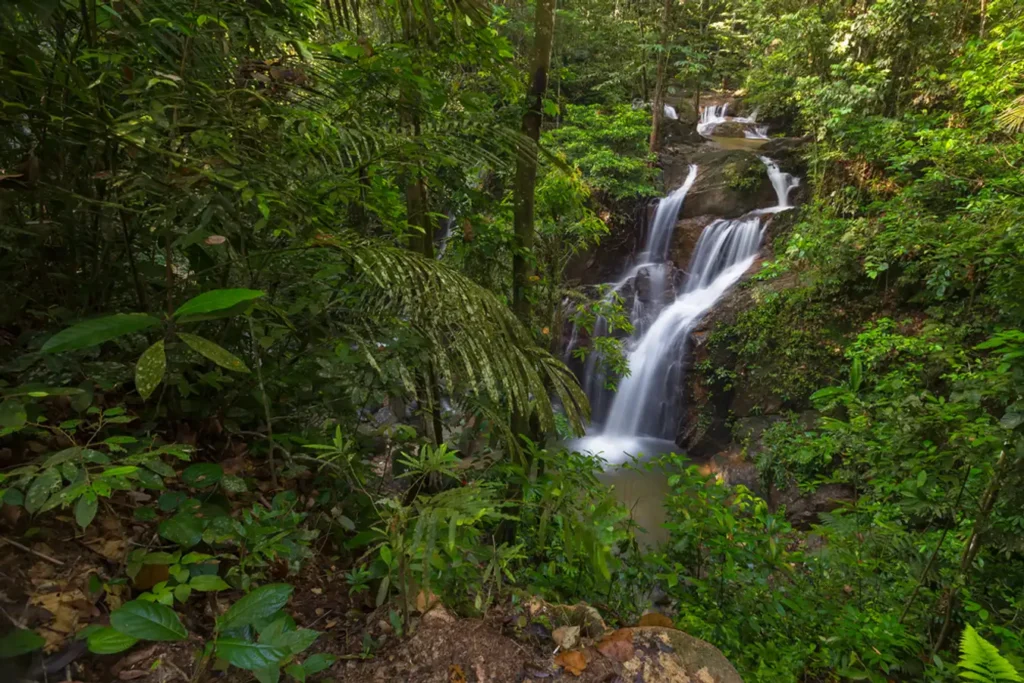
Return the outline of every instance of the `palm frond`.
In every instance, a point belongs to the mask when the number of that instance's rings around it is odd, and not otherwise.
[[[996,121],[1003,129],[1011,133],[1017,133],[1024,132],[1024,94],[1015,100],[1007,109],[997,116]]]
[[[442,262],[424,258],[419,254],[345,232],[329,242],[354,264],[364,285],[363,305],[379,316],[401,321],[424,339],[426,353],[444,386],[484,397],[490,404],[504,406],[509,412],[529,416],[535,415],[542,429],[554,431],[556,406],[551,397],[556,398],[573,428],[580,432],[589,416],[587,400],[574,376],[563,363],[537,344],[503,301],[496,295]]]

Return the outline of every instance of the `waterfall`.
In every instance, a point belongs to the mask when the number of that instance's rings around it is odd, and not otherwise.
[[[690,165],[687,177],[681,186],[662,199],[658,204],[653,221],[644,242],[643,248],[633,265],[628,266],[617,282],[611,284],[605,297],[606,301],[622,291],[626,285],[636,280],[639,275],[644,274],[649,278],[650,292],[647,298],[653,310],[647,310],[639,296],[635,296],[630,318],[634,325],[634,339],[645,329],[644,321],[657,313],[663,299],[667,283],[666,259],[679,212],[686,196],[696,179],[698,170],[696,165]],[[604,414],[608,396],[605,386],[606,378],[601,370],[599,353],[590,353],[587,358],[584,370],[583,387],[589,399],[594,420],[599,420]],[[606,318],[600,317],[594,322],[593,337],[606,336],[609,332]],[[578,330],[574,328],[571,335],[573,345],[578,342]]]
[[[697,132],[705,136],[710,136],[717,125],[726,121],[726,117],[728,108],[728,103],[724,103],[719,105],[709,105],[702,108],[701,111],[700,121],[697,125]]]
[[[768,138],[767,132],[769,127],[765,125],[756,125],[753,130],[748,129],[744,130],[744,134],[747,139],[752,139],[767,140]]]
[[[666,104],[664,106],[664,114],[666,118],[674,120],[678,120],[678,115],[676,109],[672,105]]]
[[[592,402],[596,422],[603,419],[603,428],[585,440],[587,450],[604,451],[616,458],[615,450],[643,438],[674,439],[680,417],[688,341],[691,333],[700,320],[752,265],[758,253],[763,235],[765,217],[790,208],[789,195],[799,184],[799,179],[783,171],[769,158],[760,156],[777,196],[777,206],[753,211],[737,219],[716,219],[702,231],[689,262],[685,281],[677,288],[675,300],[665,305],[665,264],[677,216],[687,193],[696,178],[697,168],[692,165],[686,182],[661,201],[638,264],[627,269],[622,279],[611,289],[618,291],[647,271],[651,290],[661,287],[643,303],[636,296],[631,316],[636,330],[626,345],[630,374],[621,379],[606,411],[608,392],[603,391],[604,377],[594,370],[594,353],[588,366],[584,383]],[[594,331],[595,335],[608,332],[606,328]]]
[[[760,156],[761,161],[765,164],[769,178],[776,193],[778,203],[777,208],[788,208],[791,206],[789,202],[789,193],[799,185],[800,179],[788,173],[781,171],[776,163],[768,157]]]
[[[616,435],[644,435],[662,438],[673,438],[676,430],[676,411],[681,382],[686,341],[695,323],[742,275],[752,264],[760,245],[762,228],[759,214],[734,220],[719,219],[707,227],[700,236],[689,266],[689,274],[682,294],[662,312],[629,355],[630,375],[621,381],[605,425],[605,433]]]

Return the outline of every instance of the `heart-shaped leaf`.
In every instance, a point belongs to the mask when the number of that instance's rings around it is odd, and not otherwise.
[[[0,660],[7,660],[42,648],[45,644],[46,640],[39,635],[34,631],[23,629],[15,629],[2,638],[0,638]]]
[[[187,636],[187,632],[174,611],[164,605],[140,600],[135,600],[125,604],[120,608],[111,613],[110,619],[113,627],[122,633],[140,639],[162,641],[184,640]]]
[[[179,512],[169,519],[165,520],[159,524],[158,531],[160,536],[185,548],[192,547],[201,541],[205,525],[204,521],[192,514],[184,512]]]

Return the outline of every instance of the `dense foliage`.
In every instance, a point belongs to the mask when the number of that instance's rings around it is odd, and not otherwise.
[[[539,142],[523,133],[534,30],[530,3],[321,0],[17,0],[0,6],[0,489],[5,540],[49,562],[70,529],[102,559],[63,593],[88,595],[102,616],[39,629],[15,619],[0,643],[0,658],[24,656],[77,635],[96,654],[117,654],[141,641],[204,641],[187,676],[197,681],[231,664],[266,682],[326,675],[335,660],[317,649],[317,632],[286,612],[294,587],[313,564],[339,584],[354,613],[377,611],[400,638],[432,596],[463,614],[479,615],[528,593],[563,602],[599,604],[608,620],[629,625],[658,600],[679,627],[720,647],[748,681],[1018,680],[1024,665],[1024,378],[1024,7],[1012,0],[732,0],[676,3],[573,0],[560,6]],[[774,239],[774,257],[746,284],[751,304],[710,340],[736,362],[700,369],[755,397],[769,427],[747,444],[764,496],[708,477],[679,454],[652,464],[668,476],[666,543],[649,548],[628,511],[599,479],[600,459],[567,450],[557,439],[580,433],[588,417],[587,399],[561,358],[569,328],[591,335],[600,316],[611,333],[573,349],[577,360],[596,348],[618,376],[627,371],[619,337],[630,328],[622,303],[579,274],[602,241],[629,231],[661,185],[657,156],[649,154],[656,70],[682,112],[710,89],[733,90],[776,129],[803,136],[808,200]],[[803,526],[789,521],[779,492],[809,493],[825,485],[850,492],[844,503]],[[530,250],[521,247],[517,164],[534,161]],[[357,657],[371,657],[380,645],[367,630]],[[526,260],[530,275],[523,291],[513,263]],[[728,179],[733,191],[757,184],[754,177]],[[526,313],[510,304],[525,293]]]

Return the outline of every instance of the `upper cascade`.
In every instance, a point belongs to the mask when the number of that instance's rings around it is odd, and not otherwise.
[[[728,115],[730,104],[726,102],[721,104],[712,104],[701,108],[697,131],[701,135],[707,137],[724,134],[722,129],[728,128],[722,124],[736,124],[728,127],[729,131],[724,133],[727,136],[738,137],[741,131],[744,138],[758,140],[767,140],[768,127],[764,125],[758,125],[757,119],[758,113],[756,109],[747,116],[732,116]]]

